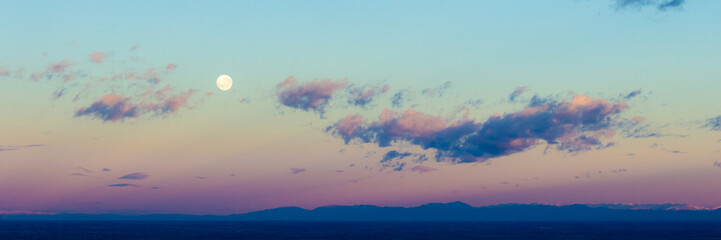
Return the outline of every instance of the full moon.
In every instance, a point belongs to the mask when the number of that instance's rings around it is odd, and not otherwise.
[[[220,90],[226,91],[229,90],[232,86],[233,82],[231,77],[227,75],[221,75],[217,78],[216,82],[217,86]]]

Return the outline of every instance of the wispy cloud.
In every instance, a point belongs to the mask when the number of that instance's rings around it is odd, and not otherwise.
[[[428,149],[437,149],[436,159],[440,161],[448,161],[460,163],[476,162],[524,151],[543,141],[559,150],[573,152],[601,148],[610,146],[601,142],[599,138],[612,136],[615,132],[610,129],[613,116],[628,108],[624,102],[608,102],[602,99],[594,99],[585,95],[576,95],[569,101],[558,102],[551,99],[533,101],[523,111],[502,115],[493,116],[482,123],[465,119],[450,123],[439,117],[429,115],[409,109],[400,114],[387,109],[382,112],[377,121],[367,123],[358,115],[350,115],[326,129],[348,142],[354,139],[368,143],[374,143],[381,147],[387,147],[396,142],[407,142]]]
[[[435,168],[430,167],[421,165],[419,165],[411,168],[411,171],[419,172],[420,173],[424,173],[428,172],[437,171],[437,169]]]
[[[615,0],[615,4],[616,9],[634,8],[653,7],[660,11],[665,11],[669,9],[681,9],[686,0]]]
[[[291,172],[294,174],[298,174],[306,171],[306,169],[304,168],[290,168]]]
[[[141,187],[140,185],[134,184],[122,183],[118,183],[120,184],[116,184],[106,185],[109,187],[135,187],[133,188]]]
[[[276,86],[280,103],[288,107],[299,109],[306,111],[314,111],[323,115],[326,106],[336,90],[344,89],[349,83],[345,80],[333,81],[329,79],[321,80],[315,80],[307,82],[298,83],[294,76],[290,75],[287,79]]]
[[[28,148],[47,147],[51,145],[41,144],[30,144],[28,145],[0,145],[0,152],[5,151],[12,151],[19,150],[24,148]]]
[[[528,87],[524,86],[518,86],[514,91],[509,94],[508,99],[511,102],[515,102],[519,96],[528,91],[529,89]]]
[[[145,173],[139,172],[134,172],[120,177],[117,179],[122,179],[137,180],[141,180],[146,179],[150,176]]]
[[[442,97],[448,88],[450,88],[452,84],[450,81],[447,81],[440,86],[436,88],[430,88],[424,89],[421,93],[425,95],[430,96]]]

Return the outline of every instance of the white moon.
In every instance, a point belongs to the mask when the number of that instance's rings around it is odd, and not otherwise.
[[[216,82],[217,86],[220,90],[226,91],[229,90],[232,86],[233,82],[231,77],[227,75],[221,75],[217,78]]]

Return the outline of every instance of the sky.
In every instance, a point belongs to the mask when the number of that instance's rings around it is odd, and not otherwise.
[[[16,1],[0,1],[0,157],[0,212],[7,213],[232,214],[285,206],[312,208],[329,205],[415,206],[432,202],[462,201],[474,206],[511,203],[588,204],[610,203],[637,204],[683,203],[710,209],[721,205],[721,74],[719,2],[690,0],[526,1]],[[217,88],[215,79],[224,73],[232,77],[234,86],[226,92]]]

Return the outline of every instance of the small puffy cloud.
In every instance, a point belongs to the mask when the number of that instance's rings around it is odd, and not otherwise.
[[[420,173],[424,173],[438,170],[436,169],[431,167],[420,165],[419,165],[411,168],[411,171],[419,172]]]
[[[67,70],[66,69],[75,64],[73,63],[66,59],[67,60],[63,60],[60,62],[56,63],[47,65],[46,68],[46,70],[50,73],[58,74],[63,73]]]
[[[514,91],[509,94],[508,99],[511,102],[515,102],[518,97],[529,90],[529,88],[525,86],[518,86]]]
[[[306,171],[306,169],[304,168],[290,168],[291,172],[294,174],[298,174]]]
[[[632,121],[638,123],[645,122],[646,120],[646,118],[642,116],[634,116],[632,119]]]
[[[133,188],[141,187],[141,186],[136,184],[120,183],[121,184],[116,184],[106,185],[109,187],[135,187]]]
[[[104,168],[103,167],[102,172],[109,172],[112,170],[108,168]]]
[[[703,125],[704,128],[708,128],[715,131],[721,131],[721,115],[715,117],[707,119],[705,125]]]
[[[101,99],[95,102],[88,107],[82,108],[75,112],[75,117],[89,116],[101,119],[100,120],[113,122],[127,118],[134,118],[138,116],[141,110],[138,105],[130,103],[130,98],[120,96],[113,93],[102,96]]]
[[[139,180],[142,180],[147,178],[150,176],[145,173],[139,172],[134,172],[136,173],[131,173],[120,177],[117,179]]]
[[[102,52],[97,51],[88,55],[90,59],[90,61],[98,64],[103,62],[105,57],[105,54]]]
[[[326,106],[331,98],[334,92],[345,88],[348,84],[346,80],[333,81],[328,79],[318,81],[318,80],[300,83],[296,81],[295,77],[291,75],[284,81],[276,85],[277,93],[280,103],[288,107],[299,109],[306,111],[314,111],[318,113],[323,114]]]
[[[445,92],[452,84],[450,81],[447,81],[440,86],[436,88],[428,88],[423,90],[422,93],[423,94],[429,96],[433,96],[442,97]]]
[[[365,86],[350,86],[348,89],[348,103],[357,106],[365,106],[373,100],[376,96],[386,93],[389,89],[389,85],[377,86],[371,86],[367,85]]]
[[[594,99],[585,95],[577,95],[568,101],[560,102],[548,99],[532,101],[530,105],[518,112],[493,116],[482,123],[465,119],[454,122],[448,122],[439,117],[429,115],[410,109],[402,113],[398,113],[385,109],[375,122],[367,122],[357,115],[350,115],[325,130],[344,139],[347,143],[354,139],[367,143],[374,143],[381,147],[387,147],[396,142],[406,142],[427,149],[436,149],[436,160],[463,163],[482,161],[487,159],[509,155],[527,150],[543,141],[559,150],[571,152],[582,151],[610,146],[601,142],[600,138],[613,136],[614,132],[610,129],[613,117],[629,107],[624,102],[608,102],[602,99]]]

